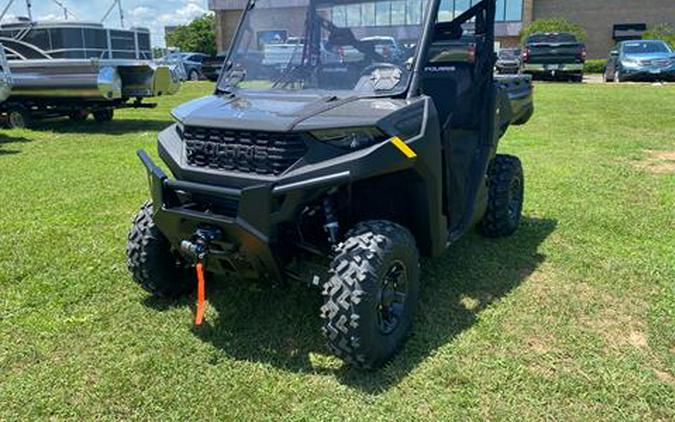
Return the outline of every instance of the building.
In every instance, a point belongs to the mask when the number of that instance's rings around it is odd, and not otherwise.
[[[587,43],[589,58],[604,58],[615,43],[624,39],[639,38],[644,30],[659,23],[668,23],[675,26],[675,11],[674,0],[497,0],[497,17],[496,32],[498,43],[504,47],[519,45],[521,31],[535,19],[548,18],[563,18],[580,25],[589,33]],[[421,18],[421,10],[422,0],[380,0],[333,7],[332,12],[333,20],[356,22],[349,26],[377,26],[398,25]],[[209,0],[209,8],[216,13],[218,49],[222,52],[229,47],[243,8],[247,4],[247,0]],[[467,9],[478,0],[442,0],[441,19],[450,19]],[[274,0],[282,7],[303,6],[307,4],[307,0]],[[288,28],[296,19],[292,13],[287,16],[278,16],[279,28]]]
[[[168,47],[170,44],[168,40],[169,36],[179,28],[181,26],[175,25],[171,25],[169,26],[165,26],[164,28],[165,38],[165,42]]]

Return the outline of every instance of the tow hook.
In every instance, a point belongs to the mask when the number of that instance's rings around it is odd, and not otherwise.
[[[340,227],[335,205],[332,197],[329,196],[324,199],[323,204],[324,209],[325,221],[324,229],[328,236],[328,240],[332,246],[336,246],[339,240],[339,235]]]
[[[190,240],[186,240],[181,243],[180,249],[182,254],[193,263],[196,271],[197,283],[197,305],[195,319],[195,326],[201,326],[204,320],[205,306],[205,263],[210,253],[210,247],[211,243],[221,239],[222,235],[219,229],[211,228],[202,228],[197,230]]]

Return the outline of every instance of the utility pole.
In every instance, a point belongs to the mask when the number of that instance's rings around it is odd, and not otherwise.
[[[31,0],[26,0],[26,4],[28,17],[31,22],[33,21],[32,16],[32,4]]]

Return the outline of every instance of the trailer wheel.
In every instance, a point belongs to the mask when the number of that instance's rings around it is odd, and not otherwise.
[[[8,124],[11,129],[24,129],[30,127],[32,121],[32,117],[30,113],[26,108],[22,107],[17,107],[12,109],[8,113]]]
[[[178,254],[173,252],[168,241],[155,225],[152,216],[154,206],[150,203],[145,203],[135,218],[128,237],[127,254],[127,264],[135,282],[154,296],[164,298],[175,298],[194,291],[195,284],[190,282],[190,272],[188,267]]]
[[[86,110],[77,110],[79,111],[71,112],[69,115],[69,119],[75,122],[81,122],[86,121],[90,113]]]
[[[413,235],[405,228],[389,221],[370,221],[359,224],[347,234],[346,239],[339,247],[330,268],[330,279],[323,287],[324,304],[321,309],[324,335],[327,339],[330,350],[337,356],[353,366],[368,369],[378,368],[387,363],[399,350],[409,335],[418,298],[420,271],[419,253]]]
[[[506,155],[497,155],[489,168],[489,191],[488,208],[479,226],[479,230],[484,236],[492,238],[506,237],[512,235],[518,229],[522,216],[524,197],[524,178],[522,164],[517,157]]]
[[[97,110],[93,112],[94,117],[96,121],[100,123],[112,121],[114,117],[114,109],[100,109],[102,110]]]

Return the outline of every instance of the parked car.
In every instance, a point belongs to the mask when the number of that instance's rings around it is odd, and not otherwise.
[[[517,74],[521,72],[522,62],[521,56],[522,50],[518,48],[510,48],[506,49],[501,49],[498,54],[498,59],[496,63],[496,69],[497,73],[502,74]]]
[[[182,65],[184,72],[185,80],[196,81],[200,80],[203,76],[202,72],[203,62],[211,56],[202,53],[186,52],[175,52],[177,53],[172,53],[163,58],[160,62],[168,64],[178,64]]]
[[[523,69],[525,73],[531,74],[536,77],[547,77],[555,79],[566,79],[578,82],[583,82],[583,71],[587,53],[585,45],[579,41],[574,34],[561,32],[557,33],[536,33],[529,36],[526,41],[526,45],[522,53]]]
[[[660,80],[675,81],[675,53],[666,42],[657,40],[636,40],[621,42],[611,51],[603,77],[606,82],[645,81],[656,81]]]
[[[206,59],[202,63],[202,73],[205,78],[210,81],[215,82],[217,81],[220,75],[227,53],[223,52],[215,56],[212,56]]]

